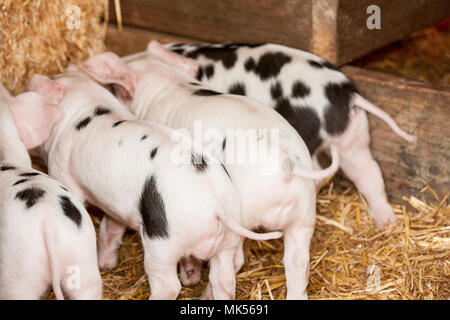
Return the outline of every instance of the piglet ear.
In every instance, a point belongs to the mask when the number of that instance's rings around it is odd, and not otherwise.
[[[27,87],[27,91],[35,91],[39,93],[45,97],[49,102],[55,105],[59,105],[59,104],[64,96],[66,89],[67,88],[63,85],[54,81],[47,77],[42,75],[34,75]]]
[[[92,57],[85,61],[80,65],[80,69],[102,84],[115,84],[125,89],[121,91],[122,98],[129,99],[133,97],[136,85],[136,74],[128,65],[112,52],[105,52]]]
[[[170,65],[180,68],[184,70],[193,76],[196,76],[198,69],[198,64],[195,60],[188,58],[176,53],[171,51],[160,44],[158,41],[152,40],[147,47],[147,52],[152,55],[158,58],[164,62]]]
[[[14,98],[9,105],[21,139],[27,148],[27,149],[31,149],[40,145],[47,140],[54,125],[61,119],[62,115],[61,109],[54,105],[48,100],[40,94],[36,92],[26,92]]]

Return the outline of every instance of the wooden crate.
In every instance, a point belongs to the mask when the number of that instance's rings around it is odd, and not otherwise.
[[[252,42],[270,42],[282,44],[312,52],[340,65],[350,61],[401,38],[412,32],[423,28],[450,16],[450,0],[444,0],[282,0],[188,0],[150,0],[127,0],[121,2],[122,19],[125,25],[204,41],[221,42],[239,41]],[[369,30],[366,25],[366,21],[369,16],[366,12],[368,5],[377,4],[381,10],[381,30]],[[114,1],[110,0],[110,18],[115,21]]]

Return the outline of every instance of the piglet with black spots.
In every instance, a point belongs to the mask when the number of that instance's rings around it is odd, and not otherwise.
[[[199,259],[210,259],[211,266],[210,277],[215,297],[222,299],[234,298],[235,292],[235,279],[233,262],[228,257],[240,243],[238,235],[258,239],[270,239],[280,237],[280,233],[257,234],[241,227],[240,202],[234,187],[222,166],[208,167],[196,158],[203,159],[208,155],[195,154],[172,139],[175,132],[164,126],[137,121],[134,115],[124,108],[111,93],[74,67],[70,71],[60,75],[54,80],[41,76],[34,76],[28,89],[36,91],[52,101],[59,101],[59,108],[65,113],[62,119],[53,123],[54,127],[42,148],[42,153],[47,161],[50,174],[66,184],[71,191],[82,201],[87,201],[100,208],[107,214],[100,223],[99,242],[99,266],[109,270],[118,264],[117,248],[127,227],[140,231],[145,254],[145,269],[149,278],[152,299],[176,299],[181,286],[177,276],[177,262],[184,257],[193,256]],[[114,79],[130,92],[134,87],[133,78],[122,77]],[[23,117],[22,122],[36,134],[40,134],[40,127],[33,127],[34,122]],[[29,108],[29,117],[35,117],[38,110]],[[105,68],[100,64],[97,68]]]
[[[72,299],[102,299],[102,282],[98,268],[95,231],[90,217],[80,202],[60,183],[37,171],[33,170],[27,148],[32,148],[40,144],[51,128],[47,124],[47,119],[58,119],[62,113],[55,107],[51,105],[36,93],[25,93],[13,98],[0,84],[0,299],[41,299],[51,285],[57,299],[64,299],[64,295]],[[34,135],[26,146],[22,143],[16,125],[27,109],[29,103],[40,112],[35,119],[35,124],[41,127],[42,135]],[[24,136],[29,134],[26,128],[22,128]]]
[[[373,158],[369,147],[370,137],[366,111],[378,117],[387,123],[396,134],[410,142],[415,141],[414,137],[401,130],[393,119],[385,112],[361,96],[351,81],[333,64],[311,53],[281,45],[258,43],[229,43],[227,44],[200,44],[196,45],[172,44],[166,46],[174,51],[196,61],[198,65],[197,79],[215,90],[248,96],[263,102],[268,107],[273,108],[285,118],[298,132],[304,140],[313,158],[314,168],[320,168],[318,154],[332,145],[336,146],[340,159],[340,166],[343,171],[367,200],[372,214],[378,227],[383,228],[395,222],[396,218],[386,196],[381,170]],[[317,188],[322,184],[319,180]]]
[[[276,112],[264,106],[258,101],[245,97],[220,93],[198,83],[193,76],[194,72],[188,73],[191,60],[183,58],[187,67],[181,68],[179,61],[182,57],[166,49],[156,42],[151,42],[148,47],[149,55],[130,56],[122,60],[111,53],[101,54],[93,57],[81,65],[82,69],[102,84],[113,83],[122,99],[139,118],[160,123],[175,128],[187,130],[195,136],[195,124],[200,122],[206,131],[206,135],[212,135],[212,143],[201,140],[209,150],[213,150],[219,156],[224,155],[224,165],[238,191],[242,204],[243,223],[246,228],[264,227],[268,230],[283,230],[285,245],[284,261],[286,270],[287,286],[287,298],[292,299],[307,298],[306,289],[308,282],[309,250],[310,240],[314,230],[316,215],[316,194],[313,179],[322,179],[334,173],[338,167],[336,152],[332,149],[333,160],[330,168],[316,171],[312,170],[311,158],[304,142],[292,126]],[[241,239],[239,249],[232,257],[236,272],[243,266],[244,258]],[[126,88],[115,79],[134,79],[135,86]],[[195,264],[188,269],[196,274],[195,280],[199,280]],[[204,296],[209,298],[213,297],[209,287]],[[184,282],[187,278],[188,272],[182,272]]]

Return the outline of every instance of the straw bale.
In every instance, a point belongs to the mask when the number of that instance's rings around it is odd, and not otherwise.
[[[77,63],[88,57],[105,49],[104,42],[107,25],[107,0],[28,0],[24,1],[10,0],[1,0],[0,5],[0,82],[14,94],[21,92],[31,77],[36,73],[51,75],[62,72],[69,63]],[[79,28],[77,28],[77,8],[69,6],[77,6],[79,10]]]

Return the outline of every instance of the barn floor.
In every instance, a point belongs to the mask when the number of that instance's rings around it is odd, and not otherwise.
[[[374,228],[373,220],[368,213],[366,204],[352,187],[337,194],[332,182],[322,190],[318,199],[318,219],[311,246],[311,270],[308,291],[309,299],[450,299],[450,263],[449,258],[450,236],[448,195],[432,204],[427,204],[414,197],[404,199],[414,208],[408,211],[405,205],[394,207],[398,219],[396,225],[384,231],[379,231]],[[284,270],[282,262],[283,252],[283,243],[279,240],[257,242],[248,240],[245,245],[246,263],[237,276],[237,299],[284,299],[286,294]],[[130,232],[125,236],[124,243],[120,250],[120,264],[115,270],[103,272],[105,299],[147,299],[149,295],[148,283],[143,267],[143,254],[138,235]],[[183,287],[179,299],[198,299],[207,283],[207,271],[205,270],[200,284],[191,288]],[[378,287],[376,277],[379,269],[379,280]],[[371,283],[373,290],[367,291]],[[433,192],[425,187],[425,192]],[[98,225],[98,217],[94,217]]]
[[[450,209],[449,194],[430,203],[422,202],[423,194],[405,195],[403,203],[394,205],[397,221],[395,225],[383,231],[378,231],[375,227],[364,200],[347,180],[337,177],[324,187],[318,197],[317,223],[311,246],[310,278],[308,292],[310,299],[450,299]],[[355,65],[408,77],[443,86],[450,86],[450,33],[431,28],[415,34],[396,45],[381,50],[374,55],[355,61]],[[237,276],[236,299],[284,299],[286,292],[283,262],[283,244],[281,240],[255,242],[247,240],[245,245],[246,263]],[[102,272],[105,299],[147,299],[149,295],[147,278],[143,269],[143,258],[142,249],[138,235],[128,231],[121,248],[119,265],[115,270]],[[200,285],[190,288],[183,287],[179,299],[198,299],[207,282],[207,270],[205,270]],[[94,221],[97,227],[101,216],[92,209]],[[435,193],[424,183],[423,193]]]

